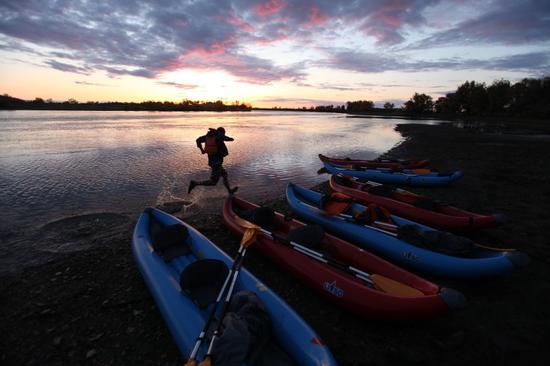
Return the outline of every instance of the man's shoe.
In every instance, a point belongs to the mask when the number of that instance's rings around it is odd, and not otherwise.
[[[237,191],[239,187],[237,186],[231,189],[229,189],[229,194],[232,195]]]
[[[189,184],[188,190],[188,194],[191,193],[192,190],[196,187],[197,183],[196,181],[192,180],[191,180]]]

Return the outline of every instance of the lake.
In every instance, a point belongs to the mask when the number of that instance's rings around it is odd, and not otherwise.
[[[227,144],[230,153],[224,163],[232,185],[239,185],[239,195],[256,202],[281,196],[288,181],[310,186],[326,179],[327,175],[316,175],[321,165],[317,155],[375,158],[401,141],[401,136],[393,130],[397,123],[414,122],[401,119],[373,118],[353,118],[344,114],[270,111],[235,112],[151,112],[55,111],[0,111],[0,206],[3,216],[1,225],[12,230],[25,230],[38,227],[52,220],[85,213],[108,212],[136,214],[146,207],[181,199],[193,200],[192,211],[218,211],[226,192],[220,179],[217,187],[198,187],[188,196],[187,187],[190,179],[201,180],[209,178],[206,154],[202,156],[195,143],[197,137],[206,133],[208,127],[224,126],[227,134],[236,140]]]

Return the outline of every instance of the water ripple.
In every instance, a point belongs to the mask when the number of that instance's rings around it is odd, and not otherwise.
[[[207,179],[210,173],[205,156],[196,148],[195,139],[204,133],[208,127],[224,126],[235,141],[227,143],[230,153],[225,163],[231,183],[241,187],[239,193],[252,200],[264,200],[281,196],[287,183],[294,182],[310,185],[323,181],[326,177],[315,174],[321,165],[316,154],[374,158],[399,142],[402,138],[394,130],[396,123],[406,123],[406,120],[345,118],[339,114],[284,112],[216,113],[35,111],[1,111],[0,119],[0,208],[4,214],[1,226],[25,228],[39,225],[57,218],[88,212],[118,212],[137,213],[147,206],[176,199],[191,199],[194,203],[189,210],[219,210],[221,200],[227,194],[221,183],[216,187],[198,187],[188,197],[187,186],[190,179]]]

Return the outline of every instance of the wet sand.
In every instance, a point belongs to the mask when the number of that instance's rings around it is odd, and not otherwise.
[[[465,177],[449,188],[409,189],[450,202],[462,208],[483,213],[502,212],[510,219],[507,224],[471,236],[484,245],[519,248],[533,259],[527,268],[490,280],[464,282],[428,278],[436,283],[457,289],[467,297],[468,305],[464,310],[421,322],[393,323],[363,319],[347,313],[328,303],[266,258],[252,250],[247,254],[246,267],[286,300],[323,338],[341,365],[422,364],[426,365],[515,364],[538,360],[535,364],[543,364],[550,359],[547,343],[550,332],[550,239],[545,230],[549,223],[547,209],[550,205],[550,145],[545,125],[535,136],[530,128],[501,130],[502,126],[459,129],[445,125],[435,126],[407,124],[398,126],[399,132],[408,139],[387,153],[389,157],[430,157],[433,166],[442,170],[464,169]],[[1,338],[0,363],[4,365],[66,365],[71,364],[112,365],[156,364],[161,365],[179,365],[183,361],[136,267],[131,252],[131,236],[136,217],[111,214],[97,214],[65,219],[46,225],[33,240],[40,240],[57,254],[45,263],[14,273],[2,275],[0,282],[0,319],[4,333]],[[222,224],[221,215],[192,215],[177,213],[232,256],[236,252],[238,241],[232,237]],[[18,233],[2,232],[0,236],[3,246],[22,239]],[[288,209],[281,191],[281,199],[265,203],[283,212]]]

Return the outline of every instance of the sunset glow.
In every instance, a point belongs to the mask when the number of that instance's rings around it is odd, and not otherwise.
[[[306,1],[260,0],[184,1],[139,2],[126,0],[106,2],[78,1],[22,1],[9,0],[0,2],[0,93],[28,100],[38,97],[60,101],[73,98],[79,101],[179,101],[183,99],[237,101],[250,103],[255,107],[297,107],[328,104],[341,105],[350,100],[370,99],[380,106],[387,100],[399,106],[415,92],[424,93],[437,97],[452,91],[466,80],[490,83],[502,77],[514,82],[526,77],[540,77],[550,72],[550,3],[546,1],[493,1],[483,3],[445,0],[421,1]]]

